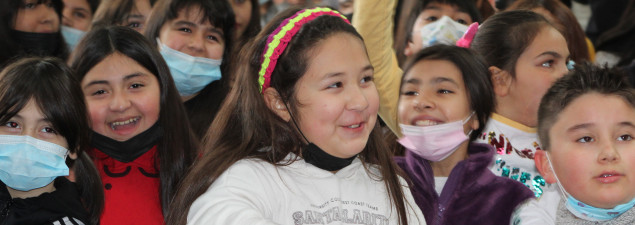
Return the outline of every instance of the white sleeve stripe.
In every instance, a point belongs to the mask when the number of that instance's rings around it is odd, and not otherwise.
[[[71,218],[76,224],[81,225],[86,225],[84,224],[79,220],[75,218]]]
[[[52,225],[60,225],[62,224],[58,221],[56,221],[52,223],[54,224]]]

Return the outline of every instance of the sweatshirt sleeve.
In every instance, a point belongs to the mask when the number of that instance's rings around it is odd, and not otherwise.
[[[268,193],[259,185],[254,185],[254,181],[260,180],[253,167],[245,164],[236,165],[235,164],[216,180],[204,194],[194,201],[190,208],[187,218],[187,224],[200,225],[212,224],[235,225],[253,224],[254,225],[270,225],[277,224],[272,221],[266,197],[273,193]]]
[[[394,133],[400,136],[400,131],[397,122],[397,112],[400,84],[402,71],[399,67],[395,53],[392,47],[393,43],[393,35],[392,37],[394,11],[396,4],[396,0],[362,0],[360,1],[355,1],[352,24],[364,39],[371,64],[374,68],[374,81],[380,97],[380,105],[379,114],[382,119]]]

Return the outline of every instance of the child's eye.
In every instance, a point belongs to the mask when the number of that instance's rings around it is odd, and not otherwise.
[[[406,91],[402,92],[402,95],[411,96],[418,96],[419,94],[418,92],[414,91]]]
[[[74,14],[73,12],[73,16],[74,16],[78,18],[84,19],[87,18],[87,17],[88,16],[83,13],[79,12],[75,12]]]
[[[577,142],[584,143],[586,143],[594,141],[594,139],[592,137],[586,136],[584,137],[583,137],[577,140]]]
[[[551,68],[554,62],[554,60],[550,60],[545,62],[544,62],[540,65],[543,67]]]
[[[135,83],[133,84],[129,87],[135,89],[140,88],[144,86],[143,84]]]
[[[94,92],[90,95],[92,96],[101,95],[106,93],[106,91],[104,90],[98,90]]]
[[[48,133],[57,134],[57,131],[50,127],[44,127],[41,131],[41,132]]]
[[[138,29],[141,28],[142,24],[137,22],[130,22],[127,26],[134,29]]]
[[[180,31],[182,31],[188,33],[192,33],[192,30],[190,28],[184,27],[182,28],[177,29]]]
[[[458,19],[455,21],[461,24],[467,25],[468,23],[468,22],[462,19]]]
[[[431,22],[437,21],[438,19],[439,18],[435,16],[432,16],[428,17],[424,20]]]
[[[437,93],[442,94],[449,94],[454,93],[453,91],[442,89],[441,89],[437,91]]]
[[[364,83],[372,82],[374,80],[372,76],[364,76],[366,77],[362,78],[361,82]]]
[[[206,39],[218,42],[220,42],[220,39],[217,37],[213,35],[210,35],[206,37],[208,38]]]
[[[328,88],[338,88],[342,87],[342,82],[337,82],[335,83],[334,83],[328,86]]]
[[[36,4],[32,3],[26,3],[24,6],[24,8],[30,9],[35,8]]]
[[[618,137],[618,141],[629,141],[633,139],[634,138],[630,135],[626,134],[624,135],[620,135],[622,136]]]
[[[19,128],[19,124],[15,122],[10,121],[6,123],[5,122],[5,126],[6,126],[10,128]]]

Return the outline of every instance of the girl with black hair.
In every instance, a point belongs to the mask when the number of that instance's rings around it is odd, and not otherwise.
[[[0,225],[45,224],[98,224],[104,201],[104,195],[95,165],[85,151],[89,148],[89,120],[86,106],[77,80],[63,61],[55,58],[25,58],[7,66],[0,75],[0,151]]]
[[[71,52],[83,36],[91,27],[93,16],[100,3],[100,0],[63,0],[64,4],[64,8],[62,12],[62,22],[61,31],[67,44]]]
[[[99,171],[105,190],[105,206],[101,221],[101,225],[118,224],[163,224],[163,215],[167,211],[176,192],[177,185],[194,158],[197,147],[197,142],[190,128],[187,116],[167,66],[158,51],[140,34],[129,28],[120,26],[109,26],[100,28],[93,28],[80,43],[71,62],[71,67],[75,70],[88,106],[92,125],[91,153]]]
[[[7,64],[13,59],[17,59],[26,55],[49,56],[54,56],[66,60],[69,53],[66,45],[60,31],[60,22],[62,15],[63,4],[61,0],[12,0],[8,1],[0,1],[0,50],[0,68]]]
[[[159,50],[168,65],[178,91],[184,103],[193,129],[198,138],[202,138],[213,120],[221,104],[228,92],[230,84],[229,64],[231,61],[235,23],[234,16],[230,4],[225,0],[160,0],[154,8],[146,30],[145,35]]]

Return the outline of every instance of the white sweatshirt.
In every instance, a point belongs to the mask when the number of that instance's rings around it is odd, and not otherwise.
[[[545,191],[538,199],[531,199],[518,207],[512,216],[510,224],[515,225],[554,225],[556,220],[556,214],[561,200],[561,196],[558,190],[556,184],[552,184],[557,188],[552,188],[545,189]]]
[[[276,166],[258,159],[245,159],[234,164],[217,179],[204,194],[194,201],[187,216],[188,224],[221,224],[225,225],[264,224],[372,224],[381,225],[398,224],[397,211],[391,204],[383,181],[378,181],[377,176],[372,177],[364,168],[358,157],[353,163],[334,174],[316,167],[300,159],[287,166]],[[406,205],[409,224],[425,224],[425,219],[416,204],[404,180],[400,178],[407,201]],[[374,166],[370,170],[374,174],[380,174]],[[285,160],[292,160],[296,155],[290,154]]]
[[[535,165],[534,160],[535,151],[541,149],[535,127],[531,128],[494,113],[491,117],[483,131],[482,135],[475,141],[478,143],[486,143],[494,146],[496,150],[494,157],[493,163],[490,169],[496,175],[510,178],[518,181],[524,184],[532,190],[537,198],[547,189],[551,188],[544,180]]]

